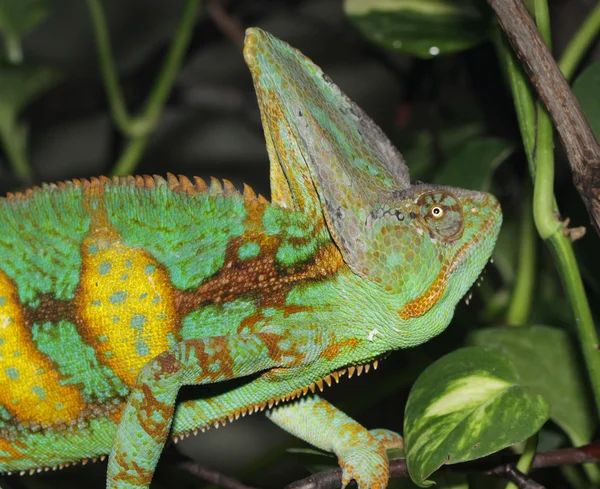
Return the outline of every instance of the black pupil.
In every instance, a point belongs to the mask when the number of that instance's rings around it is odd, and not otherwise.
[[[433,214],[437,216],[438,215],[439,215],[441,211],[440,208],[437,207],[433,209]]]

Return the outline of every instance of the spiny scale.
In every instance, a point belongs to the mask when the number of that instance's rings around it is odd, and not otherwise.
[[[159,175],[115,176],[111,178],[104,176],[69,180],[52,183],[46,183],[26,189],[22,192],[10,192],[6,194],[6,200],[17,200],[30,198],[38,192],[45,191],[62,190],[72,187],[80,187],[84,189],[93,188],[104,188],[108,185],[123,187],[133,187],[149,189],[153,189],[161,185],[166,185],[170,191],[192,194],[204,192],[209,190],[215,194],[226,194],[240,193],[230,181],[225,179],[220,180],[214,177],[210,177],[210,188],[202,178],[193,176],[193,182],[187,176],[168,173],[166,179]],[[257,195],[250,186],[244,183],[243,195],[246,201],[253,201],[257,200],[261,203],[268,203],[262,195]]]
[[[225,426],[226,422],[230,422],[254,413],[260,411],[276,406],[281,402],[289,401],[300,397],[310,392],[315,393],[318,388],[321,393],[326,385],[331,386],[333,382],[338,383],[340,378],[347,373],[349,379],[355,374],[359,377],[363,372],[368,373],[372,366],[374,370],[377,370],[380,361],[386,357],[382,357],[369,362],[353,366],[338,370],[329,374],[323,378],[316,381],[305,387],[298,389],[287,395],[272,399],[247,407],[242,408],[212,422],[212,425],[217,429],[221,426]],[[201,428],[185,432],[172,438],[175,443],[192,435],[196,435],[199,431],[204,432],[210,428],[211,424],[208,424]]]
[[[104,461],[107,457],[107,455],[102,455],[98,457],[89,458],[78,461],[68,462],[54,466],[50,467],[42,467],[34,468],[27,470],[23,470],[18,473],[22,476],[27,474],[32,475],[36,473],[47,472],[51,470],[54,471],[72,466],[79,465],[77,464],[85,465],[90,462]],[[13,475],[13,472],[9,471],[4,473],[7,475]]]

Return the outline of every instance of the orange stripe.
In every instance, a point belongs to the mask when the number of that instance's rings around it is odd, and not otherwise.
[[[9,277],[0,271],[0,402],[19,422],[46,425],[75,421],[85,406],[80,393],[74,385],[64,385],[60,383],[60,375],[52,361],[37,349],[21,308],[16,287]]]
[[[407,319],[419,317],[429,311],[437,302],[443,294],[447,285],[448,266],[444,265],[434,281],[424,294],[406,304],[398,313],[402,319]]]

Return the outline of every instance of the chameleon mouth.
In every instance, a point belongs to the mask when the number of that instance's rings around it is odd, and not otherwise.
[[[228,414],[201,427],[195,429],[180,433],[171,438],[176,443],[192,435],[196,435],[200,432],[204,432],[212,427],[216,429],[242,417],[253,414],[266,409],[270,409],[278,404],[296,399],[308,394],[308,392],[314,393],[318,390],[322,393],[326,386],[330,387],[335,383],[337,384],[343,376],[347,375],[348,378],[368,373],[371,369],[377,370],[379,363],[383,358],[378,358],[361,364],[348,366],[342,369],[337,370],[314,382],[304,387],[282,396],[274,398],[235,410]]]

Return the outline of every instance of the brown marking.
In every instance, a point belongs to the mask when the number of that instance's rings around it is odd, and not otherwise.
[[[152,361],[153,365],[157,368],[153,368],[154,376],[154,380],[158,381],[165,376],[170,376],[182,369],[182,364],[173,352],[167,351],[155,357]],[[198,343],[203,345],[202,341],[198,341]]]
[[[265,323],[261,325],[261,329],[270,324],[272,320],[276,318],[276,315],[269,316],[265,316],[263,310],[260,310],[255,313],[243,319],[237,329],[238,334],[244,333],[247,334],[251,334],[260,331],[260,330],[257,326],[260,321]],[[283,316],[286,318],[293,314],[301,312],[312,312],[314,308],[307,306],[289,305],[285,305],[278,308],[283,312]]]
[[[169,422],[173,415],[175,406],[165,404],[157,400],[153,394],[149,386],[144,384],[139,387],[144,395],[142,402],[136,406],[136,414],[140,425],[149,436],[155,441],[160,442],[166,438],[168,432]],[[157,414],[160,415],[160,419],[156,420]]]
[[[50,322],[55,324],[62,320],[68,321],[75,324],[76,317],[74,304],[72,300],[58,299],[52,294],[43,294],[38,296],[40,302],[38,306],[34,307],[24,304],[22,306],[25,319],[28,324],[42,324]]]
[[[237,299],[243,295],[255,295],[258,300],[258,307],[283,306],[288,292],[295,285],[300,282],[323,279],[332,275],[343,265],[343,260],[336,246],[331,243],[317,251],[312,262],[286,269],[281,269],[277,266],[275,256],[278,246],[277,238],[247,232],[242,238],[236,238],[229,243],[224,264],[221,268],[211,279],[192,291],[177,291],[176,296],[177,308],[181,318],[203,305],[210,303],[219,304]],[[240,246],[247,241],[257,241],[261,247],[261,252],[254,260],[239,260],[237,253]]]
[[[0,451],[9,454],[0,456],[0,462],[10,462],[22,459],[27,457],[28,448],[26,444],[22,442],[17,439],[13,439],[9,441],[0,438]]]
[[[120,452],[115,455],[115,461],[119,468],[118,472],[114,475],[114,481],[122,481],[134,486],[143,487],[148,487],[151,481],[153,474],[153,470],[146,469],[142,467],[128,454],[124,452]]]
[[[336,343],[334,342],[327,346],[320,354],[320,358],[324,358],[331,361],[337,357],[342,349],[347,347],[353,350],[359,345],[360,341],[355,338],[345,340]]]
[[[300,365],[306,359],[306,353],[300,352],[299,347],[296,342],[290,342],[290,347],[287,349],[283,349],[279,346],[281,342],[288,339],[287,335],[289,331],[286,336],[282,336],[270,333],[259,333],[258,335],[263,341],[269,352],[269,357],[277,363],[280,363],[284,357],[293,357],[295,360],[286,360],[285,367],[291,367]]]

